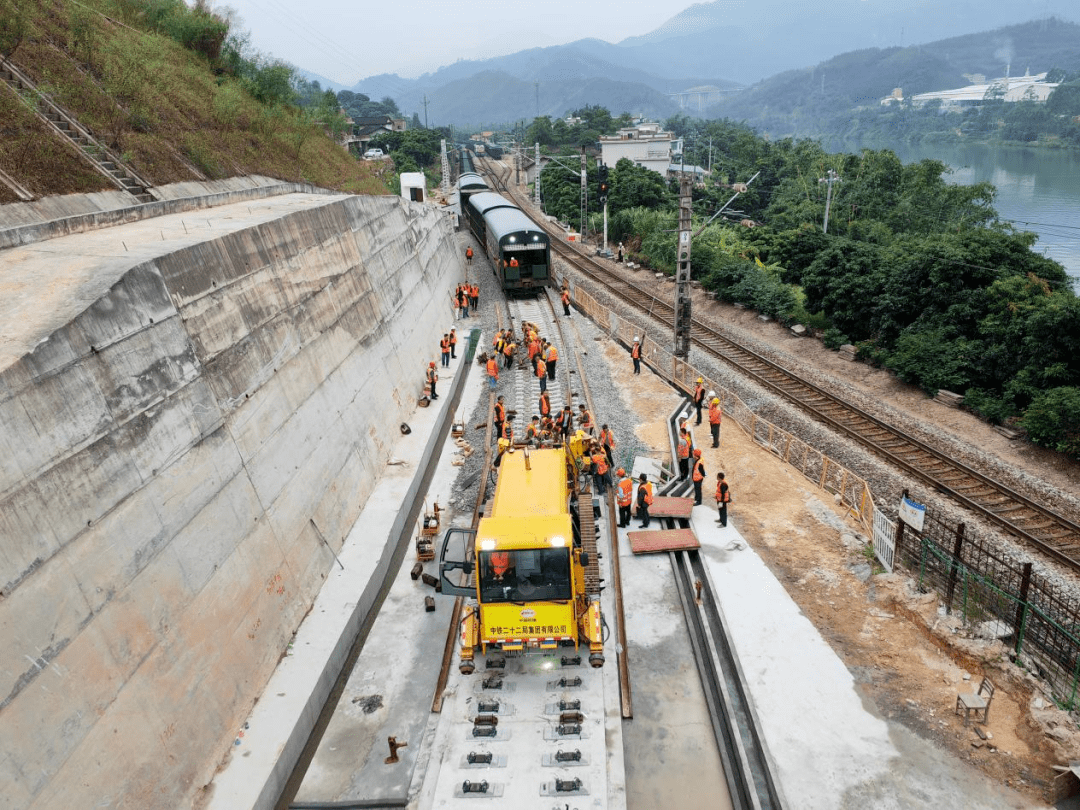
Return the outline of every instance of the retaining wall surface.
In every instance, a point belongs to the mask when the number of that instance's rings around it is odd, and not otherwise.
[[[461,272],[448,220],[434,209],[387,197],[346,197],[136,265],[81,315],[0,375],[0,781],[0,808],[115,807],[186,807],[208,781],[311,603],[343,539],[388,460],[391,440],[414,406],[449,312],[446,294]]]

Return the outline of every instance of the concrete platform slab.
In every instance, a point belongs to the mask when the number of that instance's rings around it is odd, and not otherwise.
[[[675,518],[690,518],[693,507],[693,498],[662,496],[656,496],[653,503],[649,508],[650,518],[664,517]]]
[[[633,554],[641,554],[693,549],[699,548],[700,544],[692,529],[661,529],[654,530],[627,532]]]
[[[703,554],[747,683],[779,783],[789,806],[802,810],[856,808],[959,810],[1032,807],[1031,802],[1019,794],[988,782],[983,773],[943,753],[899,724],[882,719],[860,693],[852,674],[731,522],[724,528],[714,525],[714,509],[702,505],[693,509],[692,524],[702,543]]]

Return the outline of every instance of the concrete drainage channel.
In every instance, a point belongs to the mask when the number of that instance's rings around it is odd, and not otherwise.
[[[740,809],[782,810],[783,805],[769,765],[769,758],[736,652],[727,631],[706,565],[697,550],[669,552],[671,562],[715,736],[720,753],[733,808]],[[673,462],[677,458],[676,449],[681,421],[689,418],[690,408],[688,402],[675,410],[668,418],[669,442]],[[664,485],[659,494],[685,497],[692,486],[689,480],[675,477]],[[662,518],[666,528],[689,528],[689,520]]]

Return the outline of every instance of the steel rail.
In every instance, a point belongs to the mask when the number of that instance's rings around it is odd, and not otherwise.
[[[723,360],[768,389],[799,406],[815,418],[872,451],[929,486],[1074,570],[1080,570],[1080,524],[952,457],[948,451],[940,450],[808,381],[695,319],[693,323],[692,342],[711,356]],[[673,306],[631,281],[620,277],[581,251],[561,241],[561,233],[542,220],[537,223],[550,235],[552,248],[578,270],[646,315],[668,326],[673,325]],[[504,189],[521,204],[511,189]]]

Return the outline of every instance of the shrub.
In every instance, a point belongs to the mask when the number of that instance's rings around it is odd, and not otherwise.
[[[1043,391],[1036,395],[1021,420],[1021,424],[1028,432],[1032,440],[1036,443],[1067,454],[1073,458],[1080,459],[1080,387],[1064,386]]]
[[[835,327],[829,327],[822,336],[822,342],[828,349],[837,350],[843,345],[849,342],[848,336]]]
[[[964,406],[980,416],[995,424],[1000,424],[1016,413],[1016,408],[1008,397],[997,396],[992,392],[976,387],[971,387],[964,392]]]

